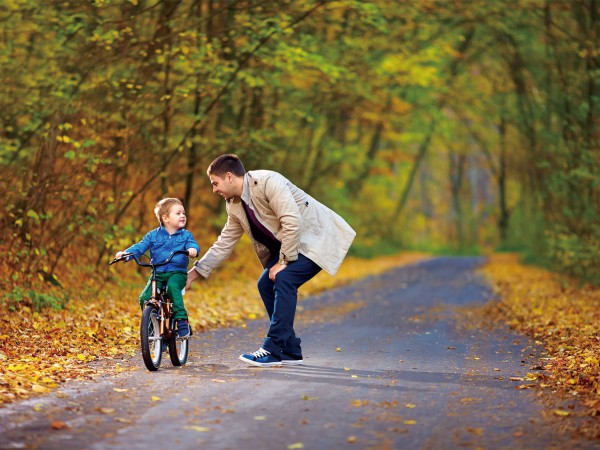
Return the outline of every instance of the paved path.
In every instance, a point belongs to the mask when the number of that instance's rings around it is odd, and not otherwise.
[[[189,365],[174,369],[166,357],[160,372],[148,373],[137,357],[129,363],[131,368],[115,376],[101,376],[97,381],[68,384],[52,395],[18,403],[0,410],[0,448],[81,449],[152,449],[156,448],[269,450],[274,449],[505,449],[598,448],[589,442],[578,442],[557,433],[556,424],[544,420],[543,406],[534,390],[514,388],[527,382],[510,381],[509,377],[523,377],[537,360],[538,350],[525,337],[472,327],[465,313],[472,306],[481,304],[490,299],[490,291],[474,272],[481,260],[473,258],[437,258],[302,300],[296,328],[303,340],[305,366],[260,369],[247,366],[236,358],[240,353],[257,349],[267,326],[263,318],[251,323],[246,327],[194,335]]]

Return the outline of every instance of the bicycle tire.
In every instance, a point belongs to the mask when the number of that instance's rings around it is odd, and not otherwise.
[[[152,305],[148,305],[143,311],[140,329],[140,338],[142,358],[146,368],[150,371],[157,371],[160,366],[162,358],[162,339],[160,335],[160,330],[159,321],[157,315],[158,311],[156,307]]]
[[[174,366],[182,366],[186,364],[188,358],[189,352],[189,338],[179,339],[174,337],[168,340],[168,344],[169,354],[171,361]]]

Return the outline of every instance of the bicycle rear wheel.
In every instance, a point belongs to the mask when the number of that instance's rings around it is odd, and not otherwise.
[[[189,350],[189,339],[187,338],[181,339],[174,337],[168,340],[168,344],[169,354],[171,361],[174,366],[181,366],[186,364],[188,358]]]
[[[142,358],[146,367],[150,371],[155,371],[159,369],[162,357],[162,340],[160,334],[160,328],[158,316],[158,309],[152,305],[148,305],[143,311],[140,329],[140,335]]]

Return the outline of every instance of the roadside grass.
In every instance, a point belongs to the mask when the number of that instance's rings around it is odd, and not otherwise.
[[[124,370],[129,357],[138,355],[140,309],[137,299],[147,280],[148,272],[138,271],[134,263],[111,266],[109,279],[99,285],[91,280],[81,280],[79,287],[61,291],[55,287],[45,286],[47,297],[65,299],[59,307],[40,308],[33,302],[13,295],[0,298],[0,307],[5,312],[0,318],[0,405],[46,393],[68,380],[92,379],[101,373],[116,373]],[[266,315],[255,285],[262,268],[248,244],[242,241],[239,246],[234,256],[207,280],[196,282],[184,298],[192,326],[196,336],[206,330],[231,326],[244,326],[246,321]],[[368,259],[347,257],[335,278],[322,272],[300,289],[300,299],[323,290],[343,285],[367,276],[381,273],[392,268],[412,263],[428,257],[421,253],[404,253],[399,255]],[[93,364],[102,360],[109,364]]]
[[[539,387],[561,397],[576,400],[583,408],[583,414],[593,418],[581,432],[589,437],[599,438],[600,432],[600,289],[580,284],[576,281],[540,268],[523,264],[515,254],[494,254],[481,270],[493,286],[497,295],[497,301],[491,302],[484,307],[483,314],[489,319],[506,323],[509,327],[529,336],[545,348],[547,355],[543,360],[537,376]],[[579,414],[574,410],[556,409],[551,412],[557,416],[566,418]]]

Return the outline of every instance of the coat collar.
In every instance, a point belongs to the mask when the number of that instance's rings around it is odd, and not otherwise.
[[[258,179],[253,176],[251,172],[246,172],[244,176],[243,185],[243,189],[241,197],[241,200],[245,202],[247,205],[251,205],[251,198],[250,187],[258,184]]]

